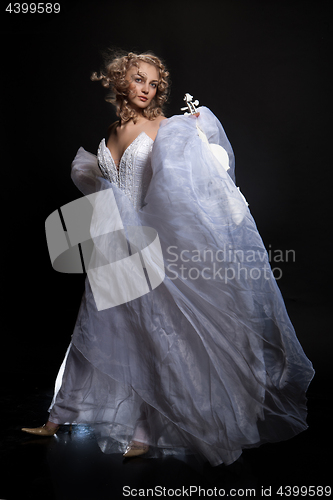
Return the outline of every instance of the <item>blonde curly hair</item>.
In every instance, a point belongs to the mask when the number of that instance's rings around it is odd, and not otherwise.
[[[151,120],[163,114],[162,108],[167,100],[169,91],[169,74],[161,60],[152,53],[149,52],[138,54],[131,52],[125,55],[114,56],[110,59],[106,59],[104,68],[99,75],[95,71],[91,76],[91,80],[96,81],[100,81],[104,87],[111,89],[104,100],[111,103],[116,107],[116,113],[120,120],[124,123],[132,119],[136,124],[137,118],[137,114],[129,104],[128,98],[130,82],[125,79],[128,70],[133,66],[138,67],[140,62],[144,62],[152,65],[157,68],[159,75],[156,94],[147,108],[143,109],[143,116]]]

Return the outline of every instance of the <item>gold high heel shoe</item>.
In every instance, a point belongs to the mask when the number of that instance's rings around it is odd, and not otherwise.
[[[58,431],[60,426],[59,425],[55,427],[47,427],[45,423],[43,426],[35,428],[22,428],[21,430],[24,432],[35,435],[44,436],[53,436]]]
[[[129,458],[142,455],[148,452],[149,448],[149,446],[142,443],[135,444],[131,442],[127,447],[125,453],[122,455],[126,458]]]

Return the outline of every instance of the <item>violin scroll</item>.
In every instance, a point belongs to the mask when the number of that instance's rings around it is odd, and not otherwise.
[[[183,99],[186,102],[187,106],[182,108],[181,107],[181,111],[185,111],[184,115],[194,114],[198,113],[197,112],[196,106],[200,105],[198,100],[196,100],[193,102],[192,103],[193,97],[193,96],[188,93],[186,93]]]

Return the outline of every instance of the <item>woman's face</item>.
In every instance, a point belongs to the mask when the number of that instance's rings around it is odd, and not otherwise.
[[[153,65],[141,61],[138,66],[133,66],[127,71],[126,80],[130,82],[128,99],[132,107],[139,112],[148,107],[152,100],[155,96],[157,91],[158,79],[159,76],[157,68]]]

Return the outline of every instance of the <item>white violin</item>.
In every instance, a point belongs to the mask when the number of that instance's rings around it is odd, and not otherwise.
[[[207,144],[210,150],[218,161],[217,167],[220,175],[223,177],[223,170],[221,170],[221,166],[226,172],[230,169],[229,162],[229,157],[227,151],[221,146],[217,144],[209,143],[209,142],[205,134],[201,129],[198,124],[198,120],[196,120],[196,125],[199,137],[201,138],[203,142]],[[199,100],[192,102],[193,98],[192,94],[186,93],[183,100],[186,102],[187,106],[182,108],[181,107],[181,111],[186,111],[183,115],[193,115],[199,113],[196,108],[199,104]],[[248,202],[237,186],[238,191],[247,207],[248,206]]]

